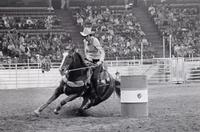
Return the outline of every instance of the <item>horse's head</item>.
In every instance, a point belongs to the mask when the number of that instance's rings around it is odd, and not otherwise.
[[[75,53],[75,50],[73,49],[65,49],[65,52],[63,54],[63,58],[60,66],[59,69],[62,75],[63,73],[64,72],[68,69],[70,65],[73,61],[73,58],[75,57],[73,57]]]
[[[87,67],[82,57],[78,52],[76,48],[69,48],[71,49],[67,49],[63,54],[63,59],[60,66],[60,72],[62,75],[65,74],[65,71],[69,70],[68,76],[69,74],[69,78],[67,78],[71,81],[74,81],[79,77],[85,74],[85,71],[88,70],[83,68],[83,67]],[[81,69],[82,68],[84,69]]]

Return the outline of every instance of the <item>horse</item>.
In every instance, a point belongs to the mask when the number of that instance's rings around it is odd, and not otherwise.
[[[82,104],[78,110],[80,112],[84,111],[94,106],[95,106],[108,99],[112,94],[115,91],[118,96],[120,97],[120,89],[119,85],[120,83],[112,77],[110,73],[108,73],[108,71],[104,69],[102,70],[99,76],[98,83],[98,89],[100,90],[99,95],[102,98],[98,99],[94,98],[92,95],[93,88],[92,87],[92,82],[90,82],[90,78],[92,73],[92,68],[94,68],[94,66],[87,66],[89,65],[85,63],[85,61],[79,52],[78,52],[74,49],[70,49],[69,51],[65,52],[65,54],[60,66],[59,70],[64,79],[61,80],[59,85],[55,90],[53,94],[48,100],[46,103],[37,108],[34,112],[35,115],[39,116],[42,111],[55,100],[62,94],[66,94],[67,96],[66,98],[62,100],[58,106],[54,109],[54,114],[59,114],[59,112],[64,105],[69,102],[79,97],[83,98]],[[63,81],[66,80],[67,78],[67,81]]]

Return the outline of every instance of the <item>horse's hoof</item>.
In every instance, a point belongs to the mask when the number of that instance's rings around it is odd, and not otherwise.
[[[84,113],[84,110],[82,109],[78,109],[76,112],[76,114],[80,114]]]
[[[87,116],[86,111],[82,109],[80,109],[76,111],[76,115],[79,116]]]
[[[34,115],[38,117],[39,117],[40,113],[39,110],[34,110]]]
[[[54,114],[58,115],[59,113],[57,109],[54,109]]]

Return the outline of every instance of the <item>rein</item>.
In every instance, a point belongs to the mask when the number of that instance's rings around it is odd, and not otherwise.
[[[98,66],[90,66],[86,67],[78,68],[67,70],[65,71],[71,72],[72,71],[76,71],[86,69],[97,67]]]

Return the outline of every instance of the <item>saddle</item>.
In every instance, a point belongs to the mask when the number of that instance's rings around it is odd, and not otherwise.
[[[104,85],[111,80],[110,79],[108,72],[104,69],[100,72],[99,81],[98,79],[99,85]]]
[[[74,87],[82,87],[86,85],[87,84],[91,84],[91,78],[93,74],[93,70],[91,69],[89,69],[86,76],[87,76],[86,79],[86,80],[70,81],[68,80],[66,76],[63,76],[62,79],[68,86],[73,88]],[[108,72],[106,72],[106,69],[102,66],[99,77],[98,76],[98,81],[99,85],[104,85],[110,80]]]
[[[107,67],[106,69],[105,65],[102,65],[101,67],[100,74],[98,78],[98,82],[101,82],[105,84],[107,80],[108,82],[110,80],[109,75],[107,71]],[[95,68],[95,64],[90,61],[86,59],[85,60],[85,64],[89,67],[91,67],[89,71],[88,69],[88,76],[87,74],[88,79],[87,79],[90,84],[90,80],[93,73],[92,71],[94,71],[91,69]]]

